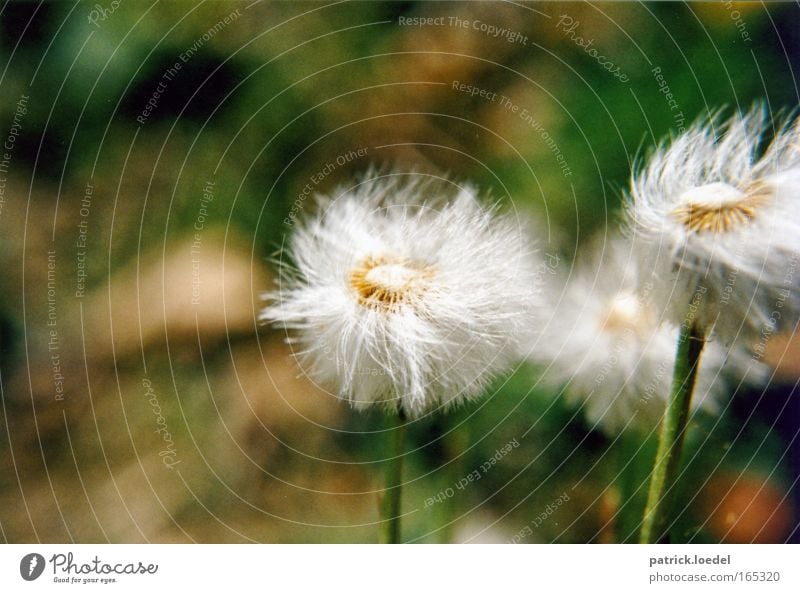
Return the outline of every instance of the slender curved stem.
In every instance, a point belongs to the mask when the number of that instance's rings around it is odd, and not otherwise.
[[[457,410],[448,415],[443,415],[439,418],[443,425],[442,432],[446,434],[442,438],[442,444],[445,458],[449,460],[448,468],[444,473],[445,482],[443,490],[457,482],[465,474],[465,457],[464,452],[468,448],[470,429],[469,423],[465,421],[466,414],[461,410]],[[437,531],[437,543],[444,544],[452,543],[458,510],[458,497],[449,499],[445,504],[437,505],[440,509],[439,525],[441,525]]]
[[[391,544],[400,543],[401,533],[401,505],[402,483],[402,466],[404,451],[404,438],[406,419],[405,415],[402,411],[396,416],[392,416],[393,421],[387,434],[387,456],[385,480],[385,487],[381,504],[381,522],[380,542]]]
[[[686,427],[691,407],[691,401],[696,382],[700,359],[705,340],[705,334],[688,318],[682,326],[679,337],[670,396],[661,425],[657,451],[653,468],[640,535],[639,543],[656,543],[661,537],[661,528],[669,511],[668,499],[678,472]]]

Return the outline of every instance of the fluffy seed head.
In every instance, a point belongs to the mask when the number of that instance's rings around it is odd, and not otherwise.
[[[298,224],[290,238],[278,289],[268,295],[262,319],[286,328],[299,348],[297,353],[304,372],[361,409],[375,404],[416,417],[436,407],[455,404],[480,394],[491,379],[508,370],[519,354],[520,339],[529,331],[528,322],[538,300],[537,263],[527,234],[516,219],[480,204],[472,187],[458,187],[450,181],[417,175],[390,174],[370,177],[332,197],[319,197],[317,214]]]
[[[620,237],[593,241],[585,248],[594,255],[580,260],[567,279],[558,276],[546,290],[551,316],[531,350],[530,359],[543,369],[543,380],[551,387],[564,390],[568,401],[580,406],[588,420],[610,436],[625,428],[643,431],[651,430],[661,418],[670,390],[678,333],[677,326],[661,322],[648,292],[640,292],[642,270],[637,252],[630,242]],[[739,352],[726,352],[719,343],[709,342],[705,347],[693,403],[693,408],[713,412],[718,409],[721,396],[731,384],[728,380],[746,375],[750,381],[760,380],[765,372],[761,364],[752,363],[749,370],[741,363],[749,363],[749,357]]]
[[[633,176],[627,211],[629,225],[647,257],[647,268],[654,272],[644,280],[660,285],[653,298],[675,323],[682,323],[689,313],[692,321],[728,343],[738,340],[750,348],[765,335],[781,329],[792,329],[800,316],[797,267],[800,256],[800,210],[797,203],[800,192],[800,121],[775,129],[769,126],[764,110],[756,109],[722,123],[716,118],[698,122],[687,131],[656,150],[645,167]],[[764,138],[775,135],[768,145]]]

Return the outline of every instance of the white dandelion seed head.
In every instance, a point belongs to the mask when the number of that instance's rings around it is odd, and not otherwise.
[[[632,180],[627,209],[629,227],[649,257],[647,265],[660,288],[654,295],[673,321],[681,324],[691,311],[695,322],[707,332],[712,328],[726,344],[738,340],[751,346],[764,332],[793,327],[797,321],[800,304],[796,288],[800,275],[796,274],[800,256],[800,215],[797,205],[800,188],[800,120],[776,130],[774,138],[764,149],[765,137],[772,132],[765,109],[757,108],[721,123],[718,117],[696,123],[689,130],[658,148]],[[772,314],[779,307],[780,317]]]
[[[552,317],[546,322],[530,354],[530,359],[543,369],[543,380],[550,387],[564,390],[567,401],[581,408],[588,421],[610,436],[626,428],[643,431],[651,430],[662,416],[670,391],[678,334],[677,326],[662,323],[649,294],[641,291],[642,264],[636,247],[624,237],[597,238],[585,247],[592,256],[580,259],[567,278],[559,278],[546,290]],[[705,349],[692,404],[694,409],[701,408],[710,413],[718,412],[720,397],[730,385],[730,371],[740,366],[727,364],[729,356],[719,344],[710,341]],[[753,368],[751,373],[762,372],[761,368]]]
[[[506,371],[519,356],[519,346],[538,301],[537,262],[528,236],[516,218],[482,206],[473,187],[458,187],[450,181],[413,174],[368,175],[361,183],[334,197],[318,197],[318,213],[296,227],[286,250],[292,263],[283,262],[279,289],[269,294],[261,318],[285,328],[299,348],[297,353],[304,372],[359,408],[377,405],[415,417],[435,408],[453,405],[479,395],[493,378]]]

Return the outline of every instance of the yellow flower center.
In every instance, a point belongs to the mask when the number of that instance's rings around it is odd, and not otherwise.
[[[766,185],[758,182],[753,183],[744,191],[724,183],[716,182],[691,189],[680,196],[679,201],[681,205],[672,211],[673,216],[690,232],[698,233],[705,232],[724,233],[747,224],[756,218],[758,209],[770,199],[770,191]]]
[[[360,304],[373,309],[394,312],[403,304],[407,304],[418,298],[426,289],[428,281],[434,272],[431,267],[412,261],[384,256],[369,256],[349,272],[349,282],[355,291]]]

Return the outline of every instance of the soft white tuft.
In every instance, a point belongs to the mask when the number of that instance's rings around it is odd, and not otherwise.
[[[567,279],[561,274],[547,290],[552,313],[531,353],[531,360],[544,369],[543,381],[551,387],[565,390],[567,400],[581,406],[586,418],[610,436],[627,427],[642,431],[652,430],[662,416],[670,391],[678,334],[677,326],[660,322],[648,292],[640,290],[642,273],[636,247],[622,237],[604,238],[592,242],[585,248],[593,253],[591,257],[581,259]],[[698,382],[693,399],[693,408],[715,413],[720,407],[720,397],[739,377],[731,376],[730,372],[741,368],[741,353],[729,355],[718,343],[709,342],[703,352]],[[754,364],[750,370],[750,379],[761,378],[764,372],[762,365]]]
[[[287,252],[294,264],[282,263],[280,287],[265,297],[269,301],[260,318],[288,329],[301,348],[298,354],[304,372],[362,409],[375,404],[416,417],[438,406],[449,406],[479,395],[493,378],[509,369],[519,352],[518,346],[537,301],[536,262],[527,234],[515,218],[481,206],[472,187],[457,187],[451,182],[415,174],[391,174],[366,179],[336,196],[318,198],[318,214],[298,225],[290,239]]]
[[[654,294],[670,319],[681,324],[692,306],[694,321],[706,331],[713,330],[726,344],[738,340],[750,348],[779,329],[792,329],[797,322],[800,305],[797,288],[800,239],[800,121],[775,130],[774,139],[764,148],[764,139],[770,131],[765,110],[757,108],[722,123],[716,117],[700,122],[656,150],[645,167],[633,177],[627,212],[632,233],[643,244],[648,266],[659,289]]]

